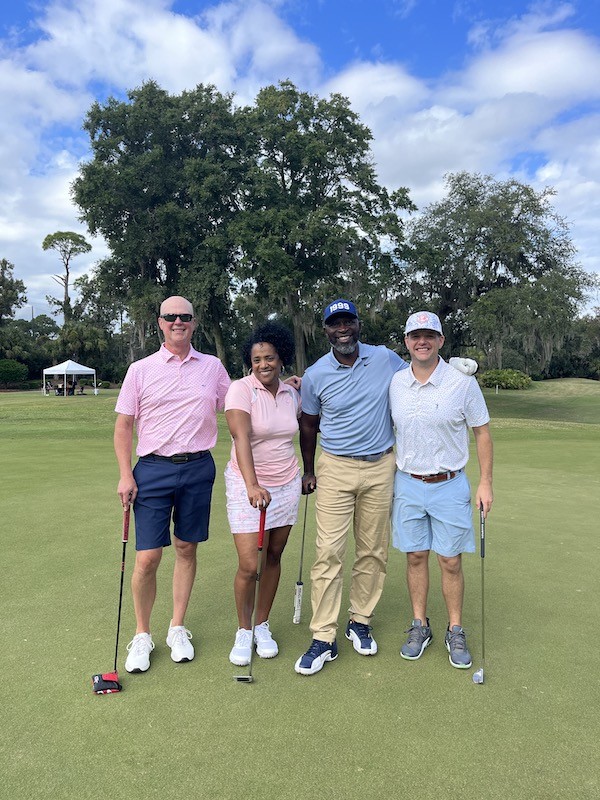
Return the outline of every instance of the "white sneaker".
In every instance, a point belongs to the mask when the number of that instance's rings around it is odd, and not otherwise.
[[[195,652],[193,646],[190,641],[192,637],[192,633],[183,626],[170,626],[166,640],[167,645],[171,648],[171,658],[175,663],[188,662],[194,659]]]
[[[229,655],[230,662],[238,666],[245,666],[249,664],[251,655],[251,643],[252,631],[250,630],[240,628],[237,632],[234,645]]]
[[[259,656],[263,658],[274,658],[278,653],[278,646],[276,642],[273,638],[269,626],[269,622],[265,621],[259,625],[255,625],[255,635],[256,651]]]
[[[150,666],[150,660],[149,656],[155,646],[149,633],[144,632],[135,635],[133,639],[127,646],[128,655],[125,664],[126,671],[130,673],[147,671]]]

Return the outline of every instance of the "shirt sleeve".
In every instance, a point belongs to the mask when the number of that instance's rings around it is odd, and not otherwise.
[[[252,389],[244,379],[231,382],[225,397],[224,404],[225,411],[232,410],[242,410],[251,415],[252,397]]]
[[[305,373],[302,379],[301,390],[301,395],[302,411],[307,414],[312,415],[319,415],[321,410],[321,405],[320,400],[317,396],[310,376]]]
[[[475,378],[471,377],[469,380],[469,385],[465,399],[465,418],[468,426],[472,428],[481,426],[489,422],[490,418],[483,394]]]
[[[296,414],[297,418],[300,418],[302,411],[302,402],[301,397],[298,391],[293,388],[293,387],[288,385],[288,390],[291,394],[293,399],[296,410]]]
[[[128,369],[122,384],[116,403],[115,410],[117,413],[135,417],[137,418],[139,406],[135,366],[132,364]]]
[[[394,373],[409,367],[409,364],[404,360],[394,351],[388,349],[391,368]]]
[[[227,372],[221,362],[219,362],[219,366],[217,386],[217,410],[221,412],[224,408],[226,395],[231,384],[231,380]]]

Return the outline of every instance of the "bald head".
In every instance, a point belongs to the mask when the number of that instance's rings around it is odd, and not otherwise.
[[[160,315],[158,321],[159,326],[164,336],[165,347],[171,352],[184,358],[189,351],[192,337],[197,325],[192,304],[186,298],[179,296],[172,296],[163,301],[160,308]]]
[[[193,306],[187,299],[181,296],[171,296],[163,301],[160,307],[160,314],[171,313],[189,313],[194,314]]]

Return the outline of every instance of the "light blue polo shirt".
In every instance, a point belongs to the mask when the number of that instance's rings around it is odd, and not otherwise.
[[[320,416],[320,442],[323,450],[334,455],[370,455],[384,451],[393,445],[395,440],[389,403],[389,386],[395,372],[410,366],[386,346],[375,346],[358,342],[359,355],[352,367],[341,364],[330,351],[307,369],[302,379],[302,411],[308,414]]]

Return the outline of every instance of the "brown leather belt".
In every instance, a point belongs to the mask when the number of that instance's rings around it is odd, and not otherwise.
[[[462,470],[458,470],[456,471],[451,471],[428,475],[420,475],[409,473],[411,477],[419,480],[426,483],[435,483],[452,479]]]

